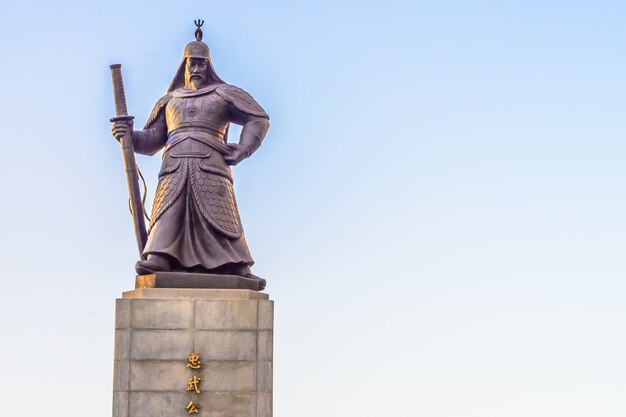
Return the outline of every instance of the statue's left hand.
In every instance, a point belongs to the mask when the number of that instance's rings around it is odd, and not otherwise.
[[[227,146],[231,149],[231,153],[224,156],[224,161],[230,165],[236,165],[248,157],[248,153],[244,146],[237,144],[228,144]]]

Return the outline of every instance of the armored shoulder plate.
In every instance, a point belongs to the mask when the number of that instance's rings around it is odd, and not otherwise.
[[[168,94],[162,97],[158,100],[151,113],[144,127],[144,130],[150,128],[151,124],[156,120],[160,113],[165,107],[169,101],[172,97],[172,93],[168,93]]]
[[[255,116],[269,119],[269,117],[260,105],[246,92],[242,89],[238,87],[226,84],[225,84],[216,88],[216,92],[226,101],[242,112]]]

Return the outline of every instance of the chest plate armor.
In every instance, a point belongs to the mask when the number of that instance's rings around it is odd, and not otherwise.
[[[172,97],[169,101],[165,110],[166,122],[168,130],[168,135],[177,130],[190,128],[196,130],[204,131],[222,138],[224,137],[229,121],[228,103],[214,91],[205,95],[188,97]]]
[[[208,157],[214,148],[223,153],[229,153],[224,140],[229,123],[229,117],[228,104],[224,99],[214,92],[202,95],[187,97],[180,97],[174,96],[167,104],[165,111],[166,123],[168,131],[168,139],[165,153],[170,153],[175,157]]]

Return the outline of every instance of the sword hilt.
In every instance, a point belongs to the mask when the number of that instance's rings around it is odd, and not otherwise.
[[[116,116],[127,116],[128,114],[123,79],[121,69],[121,64],[114,64],[110,65],[113,87],[114,99]]]

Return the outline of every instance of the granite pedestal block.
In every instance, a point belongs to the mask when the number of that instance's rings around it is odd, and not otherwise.
[[[190,415],[202,417],[272,417],[273,309],[273,303],[266,294],[248,290],[218,289],[168,289],[144,288],[123,293],[123,298],[116,300],[116,317],[113,404],[113,417],[169,417]],[[188,366],[188,357],[195,352],[200,358],[201,366],[198,370]],[[194,375],[200,378],[199,393],[194,390],[188,391],[188,382]],[[200,405],[199,412],[190,414],[186,408],[190,402]]]

